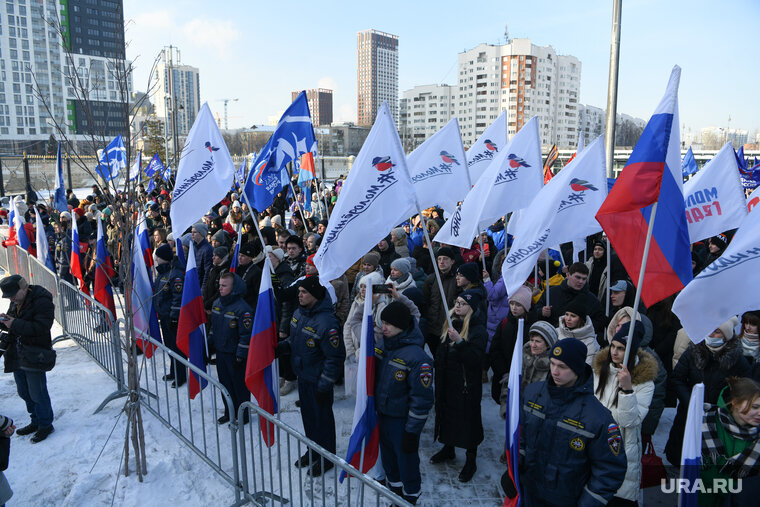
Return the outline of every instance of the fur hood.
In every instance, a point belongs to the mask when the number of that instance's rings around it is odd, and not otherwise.
[[[710,355],[712,355],[718,363],[720,368],[725,371],[729,371],[733,368],[743,355],[743,351],[740,340],[734,338],[728,341],[723,348],[716,352],[714,352],[707,347],[704,341],[696,345],[690,343],[690,347],[695,347],[692,356],[693,363],[699,371],[704,369],[709,361]]]
[[[637,354],[638,361],[633,369],[631,379],[633,385],[642,384],[649,381],[654,381],[658,374],[659,368],[657,361],[650,352],[643,350],[639,350]],[[596,355],[593,362],[593,368],[595,375],[600,375],[602,368],[606,368],[609,364],[609,346],[599,351]]]

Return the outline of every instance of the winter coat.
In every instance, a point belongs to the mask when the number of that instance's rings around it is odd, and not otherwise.
[[[256,263],[252,261],[247,266],[239,265],[236,269],[236,273],[244,280],[246,287],[246,291],[244,298],[250,307],[255,311],[257,307],[258,297],[261,282],[262,270]]]
[[[487,321],[488,343],[486,351],[489,352],[496,329],[501,321],[506,318],[509,311],[509,299],[507,295],[505,286],[502,278],[499,278],[495,283],[489,279],[484,282],[484,286],[487,293],[487,301],[488,305],[487,312]]]
[[[382,251],[378,248],[375,249],[376,252],[380,254],[380,258],[379,265],[382,269],[384,274],[390,274],[391,267],[391,263],[395,260],[402,257],[396,252],[395,247],[391,242],[386,250]]]
[[[12,301],[6,313],[14,319],[9,329],[4,323],[0,323],[0,329],[9,331],[0,341],[0,350],[4,351],[6,373],[12,373],[20,369],[19,355],[25,345],[44,348],[52,349],[51,335],[50,330],[54,320],[54,306],[52,294],[41,286],[29,285],[27,294],[21,306]]]
[[[500,399],[502,388],[502,380],[509,373],[518,329],[519,320],[510,311],[498,326],[492,341],[491,348],[488,355],[490,364],[493,371],[491,395],[496,403],[500,403]],[[535,322],[535,318],[530,313],[526,313],[522,336],[520,338],[521,346],[527,342],[530,326]]]
[[[551,348],[548,348],[543,354],[536,356],[531,352],[530,342],[523,345],[523,363],[521,391],[529,384],[546,380],[550,371],[550,362]],[[503,391],[507,388],[505,382]]]
[[[564,315],[566,306],[573,300],[579,296],[588,310],[588,315],[593,322],[594,330],[598,333],[603,330],[607,323],[607,319],[605,311],[600,302],[589,290],[587,286],[580,290],[571,289],[565,280],[559,285],[554,287],[550,287],[549,292],[551,307],[551,313],[550,317],[542,317],[542,309],[546,304],[546,293],[542,294],[541,297],[531,310],[538,320],[544,320],[550,322],[553,326],[558,326],[559,322],[559,317]]]
[[[427,322],[428,329],[427,334],[439,339],[442,333],[443,324],[446,320],[445,311],[440,291],[438,287],[435,274],[430,274],[426,279],[423,288],[423,296],[427,307],[424,312]],[[452,309],[458,295],[461,291],[456,283],[455,272],[453,267],[448,272],[441,274],[441,279],[449,310]]]
[[[291,288],[295,279],[287,263],[281,262],[274,271],[272,275],[272,281],[275,298],[275,311],[277,318],[277,328],[279,333],[289,334],[290,328],[290,321],[295,310],[298,305],[297,296],[297,288]]]
[[[558,341],[567,338],[575,338],[583,342],[587,348],[587,354],[586,363],[591,365],[596,354],[599,350],[599,345],[596,339],[596,335],[591,318],[587,315],[585,324],[581,328],[569,329],[565,324],[565,317],[564,315],[559,318],[559,326],[557,327]]]
[[[211,325],[210,340],[217,351],[230,354],[235,353],[236,357],[247,358],[253,322],[253,311],[244,299],[246,288],[245,283],[239,276],[235,275],[232,289],[230,294],[218,297],[213,301],[210,318]]]
[[[404,431],[418,435],[422,432],[429,412],[434,403],[432,359],[424,351],[424,338],[416,326],[411,326],[398,335],[385,338],[375,347],[376,366],[375,389],[375,401],[378,414],[391,417],[406,419]]]
[[[484,435],[481,416],[482,380],[482,370],[487,338],[487,332],[484,324],[485,318],[480,312],[474,312],[470,319],[467,339],[454,344],[448,338],[438,346],[435,359],[435,426],[434,437],[443,444],[466,449],[474,449],[483,441]]]
[[[70,272],[70,258],[72,250],[71,230],[67,228],[66,230],[58,233],[55,244],[55,264],[57,268],[58,275],[66,281],[72,281],[72,276]]]
[[[194,252],[199,281],[201,285],[201,290],[205,289],[205,287],[209,272],[213,264],[213,247],[204,237],[199,243],[194,245]]]
[[[295,278],[297,279],[305,275],[306,256],[303,252],[294,259],[290,259],[287,255],[283,260],[283,262],[288,264]]]
[[[623,483],[627,462],[620,432],[609,411],[594,397],[592,368],[588,366],[574,386],[560,388],[555,385],[550,375],[546,381],[530,384],[523,390],[520,441],[521,466],[520,480],[526,506],[551,505],[561,507],[600,507],[610,501]]]
[[[207,279],[202,291],[204,306],[206,310],[210,310],[213,303],[219,296],[219,282],[222,275],[230,270],[230,262],[227,257],[221,265],[212,265],[208,273]],[[246,291],[244,290],[241,296],[245,297]]]
[[[620,428],[625,449],[625,454],[628,462],[624,481],[615,496],[632,501],[638,501],[641,478],[641,458],[642,452],[641,425],[648,412],[655,389],[654,383],[659,367],[653,355],[647,351],[639,350],[637,354],[637,362],[631,373],[633,394],[625,394],[619,391],[620,387],[617,377],[619,369],[611,363],[609,347],[605,347],[595,356],[593,365],[594,375],[594,391],[597,398],[610,411],[613,418]],[[597,391],[601,372],[605,367],[609,370],[606,384],[601,393]]]
[[[346,355],[347,359],[353,357],[357,360],[359,359],[361,332],[364,319],[364,298],[357,296],[351,306],[348,317],[343,327],[343,338],[346,349]],[[391,302],[391,298],[385,295],[381,295],[373,305],[373,313],[374,333],[375,343],[379,343],[383,339],[382,328],[382,322],[380,316],[385,307]],[[419,320],[421,314],[414,303],[402,294],[399,294],[399,302],[403,303],[410,311],[415,320],[416,324]]]
[[[688,349],[691,343],[692,343],[685,330],[682,328],[677,331],[673,349],[672,366],[674,370],[684,352]]]
[[[335,304],[335,312],[340,324],[343,325],[347,320],[351,305],[351,301],[348,288],[348,283],[345,275],[341,275],[340,277],[329,282],[334,288],[337,301]]]
[[[154,284],[154,305],[159,318],[163,321],[167,321],[171,319],[176,320],[179,318],[179,311],[181,306],[184,282],[184,270],[176,256],[172,261],[162,264],[156,266],[157,275]]]

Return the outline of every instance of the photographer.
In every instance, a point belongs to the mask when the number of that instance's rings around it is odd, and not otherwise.
[[[10,299],[11,303],[6,314],[0,314],[0,330],[7,331],[0,339],[0,351],[5,357],[5,373],[13,373],[19,395],[25,402],[31,417],[31,423],[17,431],[20,436],[33,434],[32,443],[44,441],[54,430],[53,423],[53,412],[47,388],[45,372],[51,370],[55,362],[55,353],[52,349],[50,330],[54,320],[54,305],[51,293],[39,286],[28,284],[26,280],[19,275],[13,275],[0,280],[0,288],[3,298]]]

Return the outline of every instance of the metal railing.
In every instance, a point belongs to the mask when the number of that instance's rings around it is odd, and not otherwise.
[[[6,273],[10,273],[8,258],[8,252],[10,248],[11,247],[5,247],[7,248],[0,247],[0,268],[2,268]]]
[[[65,314],[63,307],[59,302],[59,286],[57,274],[52,271],[39,261],[36,257],[28,256],[28,262],[30,278],[28,282],[42,287],[49,291],[53,296],[55,303],[55,319],[64,330],[66,327],[64,320]]]

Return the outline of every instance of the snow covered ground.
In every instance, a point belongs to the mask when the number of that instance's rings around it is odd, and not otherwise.
[[[144,411],[148,473],[143,483],[138,483],[133,466],[129,478],[120,474],[126,418],[121,413],[123,400],[112,401],[98,415],[93,412],[104,398],[114,390],[115,383],[72,341],[56,344],[58,359],[55,369],[48,374],[48,385],[55,413],[55,432],[43,443],[31,444],[28,437],[12,437],[10,464],[6,474],[15,494],[9,505],[57,506],[102,505],[226,505],[234,500],[233,489],[199,458],[189,450],[152,415]],[[464,461],[464,450],[458,449],[456,462],[442,465],[430,465],[428,460],[440,447],[432,440],[433,413],[429,419],[421,441],[421,461],[423,484],[422,505],[451,505],[464,502],[468,505],[501,506],[497,483],[505,467],[498,462],[504,443],[504,424],[485,384],[482,408],[485,438],[479,449],[478,470],[470,484],[460,484],[457,478]],[[12,374],[0,375],[0,413],[11,417],[19,427],[29,423],[25,405],[17,395]],[[335,407],[338,454],[344,457],[351,430],[354,400],[345,397],[342,387],[337,387]],[[300,431],[302,427],[294,391],[282,399],[282,420]],[[655,439],[658,454],[662,451],[673,414],[670,409],[664,416]],[[335,496],[334,471],[326,475],[326,491]],[[342,485],[337,488],[338,501],[345,504],[346,487]],[[0,300],[0,311],[7,309],[7,300]],[[54,328],[54,336],[61,332]]]

